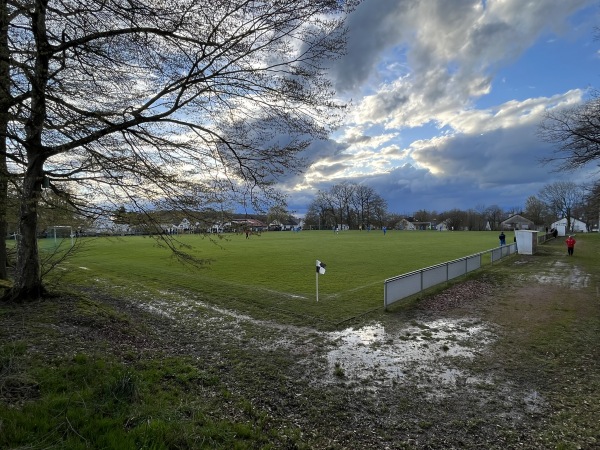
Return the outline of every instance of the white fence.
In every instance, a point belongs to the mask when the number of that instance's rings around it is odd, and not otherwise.
[[[395,302],[403,299],[434,286],[466,274],[482,267],[484,259],[488,254],[492,264],[504,257],[517,252],[517,248],[516,243],[514,243],[451,261],[442,263],[422,269],[384,280],[384,307],[386,308]]]

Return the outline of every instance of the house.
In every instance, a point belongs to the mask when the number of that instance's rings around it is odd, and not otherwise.
[[[298,225],[298,221],[291,217],[290,217],[285,220],[284,220],[282,224],[283,230],[288,231],[294,230]]]
[[[438,231],[447,231],[449,230],[448,221],[446,220],[439,223],[435,226],[435,229]]]
[[[395,228],[399,230],[416,230],[416,228],[414,224],[406,219],[402,219],[396,224]]]
[[[187,232],[190,232],[192,228],[191,225],[190,221],[186,218],[184,218],[178,226],[177,224],[177,231],[179,234]]]
[[[516,214],[501,222],[500,226],[501,230],[532,230],[536,228],[534,222],[520,215]]]
[[[236,230],[248,230],[254,232],[261,232],[267,229],[267,225],[260,220],[253,218],[239,218],[231,220],[232,228]]]
[[[432,229],[432,222],[427,222],[417,221],[410,217],[401,220],[395,225],[395,229],[404,230],[427,230]]]
[[[292,217],[288,217],[288,218],[281,220],[276,219],[269,223],[268,229],[271,231],[288,231],[295,230],[299,224],[297,220]]]
[[[112,219],[104,217],[98,217],[92,224],[89,228],[85,230],[85,233],[91,235],[125,235],[134,234],[133,229],[127,224],[115,223]]]
[[[551,228],[554,229],[558,228],[560,226],[565,227],[566,232],[587,232],[587,227],[585,223],[579,220],[572,217],[570,221],[570,226],[571,226],[570,230],[566,230],[567,223],[567,219],[563,218],[551,224]]]

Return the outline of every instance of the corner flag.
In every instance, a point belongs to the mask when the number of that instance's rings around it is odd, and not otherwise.
[[[326,264],[318,260],[316,260],[316,300],[318,303],[318,284],[319,274],[325,274],[325,270]]]
[[[319,274],[325,274],[325,270],[326,264],[318,260],[316,262],[316,272]]]

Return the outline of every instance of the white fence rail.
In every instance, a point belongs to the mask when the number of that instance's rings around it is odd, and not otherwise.
[[[491,264],[507,256],[517,252],[517,248],[516,243],[513,243],[472,255],[439,264],[384,280],[384,307],[386,308],[393,303],[418,293],[429,288],[466,274],[482,267],[484,258],[489,254]]]

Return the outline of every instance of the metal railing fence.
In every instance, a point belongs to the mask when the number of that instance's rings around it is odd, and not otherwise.
[[[442,263],[387,279],[384,282],[384,306],[386,310],[389,305],[434,286],[448,281],[478,269],[487,263],[488,257],[490,264],[517,252],[517,247],[516,243],[510,244],[454,260]]]

